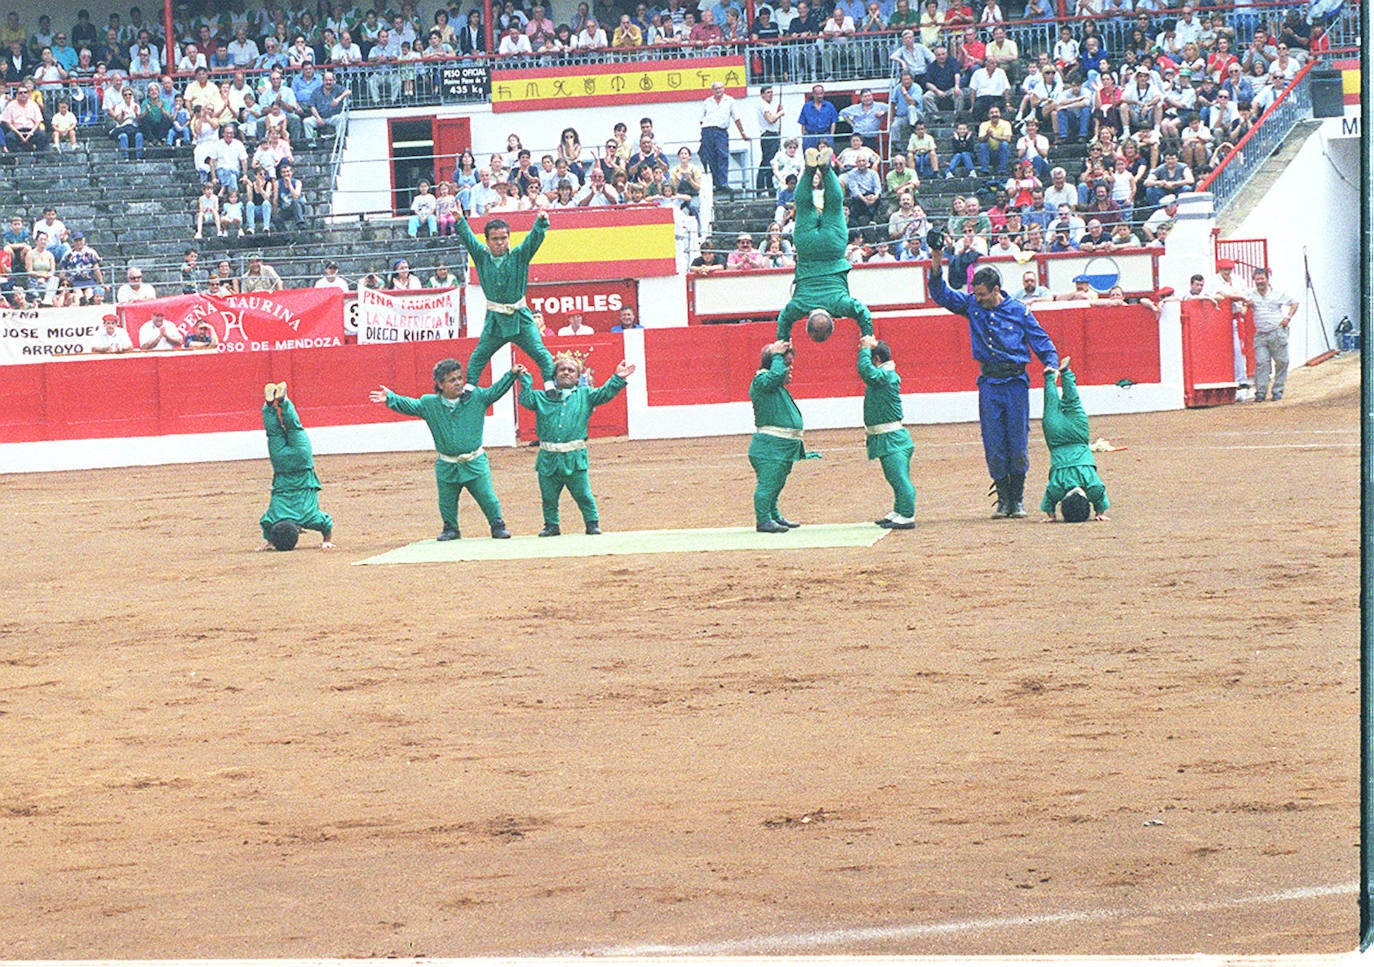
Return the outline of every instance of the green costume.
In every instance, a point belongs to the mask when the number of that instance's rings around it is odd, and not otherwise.
[[[263,406],[262,415],[267,437],[269,457],[274,471],[270,504],[260,521],[264,539],[269,541],[272,526],[281,521],[294,521],[300,528],[319,531],[327,541],[333,533],[332,518],[319,510],[318,497],[321,485],[313,466],[313,450],[293,403],[283,396],[278,406],[268,403]]]
[[[900,388],[901,380],[891,360],[876,366],[872,360],[872,349],[863,345],[858,352],[858,371],[866,386],[863,409],[868,458],[879,460],[885,476],[894,493],[894,513],[903,518],[914,517],[915,491],[910,479],[910,463],[915,449],[909,432],[902,424],[904,414]]]
[[[749,387],[749,395],[753,408],[756,431],[751,440],[748,455],[757,479],[754,501],[756,523],[761,525],[769,521],[781,523],[785,521],[778,508],[778,499],[795,461],[820,456],[807,453],[802,437],[803,425],[801,413],[786,386],[788,368],[784,356],[773,354],[767,369],[757,371]]]
[[[551,398],[548,392],[534,390],[532,379],[526,374],[521,374],[519,404],[536,414],[536,431],[540,445],[535,467],[539,481],[545,526],[560,526],[559,499],[565,486],[578,505],[585,523],[589,527],[599,522],[598,509],[589,484],[586,442],[591,414],[594,408],[611,400],[626,387],[626,379],[614,374],[601,387],[578,386],[568,390],[556,391],[557,398]]]
[[[777,318],[777,339],[789,340],[793,324],[817,308],[827,309],[835,319],[843,317],[856,319],[863,335],[873,335],[872,315],[864,304],[850,295],[847,278],[851,265],[845,256],[848,240],[848,231],[844,215],[842,189],[833,168],[828,163],[818,168],[806,167],[798,183],[793,240],[795,264],[793,295]],[[821,170],[824,207],[818,211],[814,205],[812,173]]]
[[[438,454],[435,465],[439,512],[446,529],[458,530],[458,509],[460,493],[466,487],[491,525],[502,518],[500,506],[492,485],[488,459],[482,449],[485,418],[488,407],[510,390],[515,380],[515,372],[509,371],[491,387],[474,389],[469,398],[450,401],[438,394],[427,394],[418,399],[387,392],[386,406],[395,412],[424,419],[430,429]]]
[[[1103,514],[1110,506],[1103,483],[1098,475],[1090,445],[1088,416],[1082,405],[1076,386],[1076,378],[1071,370],[1063,369],[1060,373],[1063,386],[1062,394],[1048,377],[1045,388],[1042,431],[1050,450],[1051,461],[1047,486],[1040,508],[1047,514],[1053,514],[1063,497],[1075,487],[1082,487],[1096,514]]]
[[[530,262],[543,242],[548,224],[547,214],[536,216],[532,229],[522,241],[500,257],[493,256],[484,243],[477,239],[464,217],[458,219],[456,231],[475,267],[488,304],[483,331],[469,359],[465,375],[468,386],[475,387],[490,359],[498,349],[511,342],[523,349],[539,367],[547,383],[553,379],[553,358],[543,343],[542,336],[525,301]]]

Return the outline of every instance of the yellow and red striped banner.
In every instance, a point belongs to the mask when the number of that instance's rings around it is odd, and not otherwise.
[[[675,226],[672,209],[653,206],[606,206],[582,209],[556,209],[549,212],[550,224],[545,239],[530,266],[530,282],[584,281],[668,276],[676,272]],[[533,224],[534,212],[514,212],[488,216],[502,218],[511,225],[512,245],[519,244]],[[469,224],[480,239],[487,218],[472,218]],[[470,281],[476,283],[475,271],[469,266]]]
[[[1331,62],[1331,68],[1341,71],[1342,79],[1343,102],[1347,105],[1359,105],[1361,98],[1361,64],[1359,59],[1344,59]]]
[[[630,63],[578,65],[524,70],[499,71],[492,76],[491,103],[493,112],[575,108],[703,99],[708,95],[711,84],[720,81],[731,96],[742,97],[747,93],[744,55],[683,60],[638,61]]]

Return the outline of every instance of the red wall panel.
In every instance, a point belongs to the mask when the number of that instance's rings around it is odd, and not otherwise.
[[[555,356],[563,350],[587,354],[583,364],[593,370],[594,383],[599,386],[612,376],[620,362],[624,360],[624,344],[621,334],[602,333],[584,337],[553,337],[546,339],[546,346]],[[628,433],[628,413],[624,390],[612,400],[594,410],[589,425],[590,436],[616,436]],[[533,412],[517,406],[517,437],[522,440],[535,440],[535,420]],[[543,381],[537,366],[521,349],[512,346],[516,361],[522,363],[530,370],[536,390],[542,388]],[[631,379],[642,379],[644,374],[637,372]]]

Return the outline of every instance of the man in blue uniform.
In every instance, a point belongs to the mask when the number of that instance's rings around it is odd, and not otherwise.
[[[980,422],[987,466],[999,497],[993,518],[1024,517],[1024,484],[1028,469],[1029,381],[1026,371],[1032,350],[1050,375],[1058,371],[1057,349],[1027,306],[1008,297],[1001,289],[999,273],[988,265],[975,272],[967,294],[950,290],[942,276],[942,241],[931,236],[932,261],[929,282],[930,295],[941,307],[968,318],[972,354],[982,370],[978,380]]]

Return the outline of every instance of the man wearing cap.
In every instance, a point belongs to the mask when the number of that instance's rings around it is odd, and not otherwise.
[[[1144,232],[1148,240],[1153,240],[1156,236],[1161,225],[1168,223],[1172,225],[1178,214],[1179,207],[1176,195],[1170,194],[1159,199],[1159,208],[1148,217],[1142,226]]]
[[[324,274],[315,282],[314,287],[319,288],[334,287],[346,293],[350,291],[351,287],[347,280],[339,274],[339,267],[337,261],[329,260],[324,267]]]
[[[91,345],[91,351],[95,353],[110,354],[116,354],[128,352],[134,349],[132,341],[128,333],[120,323],[117,315],[113,314],[103,315],[101,329],[94,335]]]
[[[1297,300],[1271,287],[1268,271],[1258,267],[1253,274],[1253,290],[1248,294],[1254,321],[1255,391],[1254,402],[1264,402],[1270,392],[1272,371],[1272,399],[1277,402],[1283,398],[1289,361],[1288,340],[1290,322],[1298,307]]]
[[[117,304],[125,304],[156,299],[157,293],[152,285],[143,281],[143,274],[141,268],[130,265],[126,271],[126,283],[120,285],[116,292],[115,300]]]
[[[1102,297],[1092,288],[1090,277],[1084,274],[1078,274],[1071,280],[1075,288],[1070,292],[1054,294],[1051,301],[1094,301]]]
[[[487,305],[481,336],[467,363],[465,394],[475,389],[482,372],[496,351],[508,343],[514,343],[526,352],[540,369],[546,388],[553,388],[554,360],[546,347],[525,298],[530,263],[543,242],[550,223],[547,212],[541,212],[535,217],[531,230],[517,247],[510,246],[510,225],[502,219],[489,217],[484,226],[485,244],[477,239],[464,215],[460,210],[456,226],[458,236],[474,265]]]
[[[284,286],[282,279],[272,267],[263,263],[261,253],[253,252],[248,257],[248,263],[240,282],[240,291],[245,293],[254,292],[270,292],[283,290]]]
[[[1041,505],[1047,521],[1056,521],[1056,509],[1061,510],[1067,523],[1088,520],[1090,504],[1094,520],[1106,521],[1105,512],[1110,505],[1090,447],[1089,421],[1076,387],[1076,379],[1065,357],[1054,379],[1048,373],[1045,382],[1042,430],[1051,458],[1048,481]],[[1062,394],[1057,384],[1062,380]]]
[[[384,404],[395,412],[424,419],[429,427],[437,452],[435,472],[439,509],[444,528],[436,540],[443,541],[459,539],[459,499],[463,489],[467,489],[487,519],[494,539],[505,539],[511,536],[502,517],[499,501],[492,485],[489,462],[483,450],[484,422],[487,408],[512,388],[517,377],[525,374],[525,368],[517,363],[490,387],[465,392],[462,365],[457,359],[447,358],[436,364],[433,370],[435,393],[416,398],[401,396],[383,385],[369,394],[371,402]]]
[[[1153,129],[1159,125],[1164,112],[1163,93],[1159,85],[1152,77],[1149,67],[1142,63],[1135,68],[1134,77],[1123,89],[1121,105],[1122,109],[1123,131],[1127,133]]]
[[[1032,350],[1049,375],[1058,370],[1058,355],[1055,346],[1026,305],[1005,296],[996,269],[986,265],[974,272],[967,294],[953,291],[946,285],[942,271],[942,239],[932,231],[928,291],[939,306],[968,318],[972,354],[982,369],[978,381],[980,423],[987,467],[998,496],[994,518],[1024,517],[1024,484],[1029,465],[1027,448],[1029,427],[1029,381],[1026,371]]]

